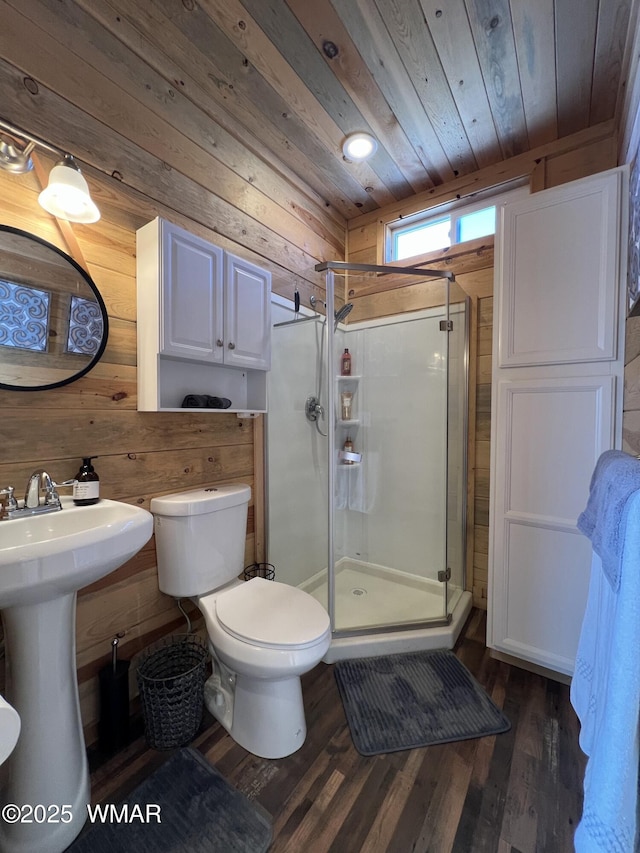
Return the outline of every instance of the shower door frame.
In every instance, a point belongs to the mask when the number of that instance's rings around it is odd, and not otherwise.
[[[336,363],[334,343],[335,330],[333,324],[327,323],[327,431],[328,451],[327,493],[328,531],[327,577],[327,607],[333,639],[370,635],[373,631],[377,634],[394,633],[447,626],[452,622],[452,613],[448,612],[448,579],[444,579],[444,602],[445,616],[393,625],[381,625],[344,629],[335,629],[335,575],[334,532],[335,456],[336,407],[332,384]],[[314,266],[315,271],[326,273],[326,317],[332,316],[335,308],[335,272],[389,273],[418,276],[427,279],[445,279],[445,315],[448,322],[450,317],[450,285],[456,281],[454,272],[415,267],[401,267],[390,265],[376,265],[335,261],[326,261]],[[449,339],[447,330],[447,402],[445,416],[447,420],[445,464],[445,501],[448,505],[448,457],[449,433],[448,429],[449,389]],[[445,507],[445,564],[443,570],[448,575],[448,506]],[[466,317],[466,347],[465,379],[468,390],[468,303]],[[463,516],[462,523],[463,540],[462,547],[463,561],[466,551],[466,524]],[[468,406],[465,406],[464,419],[468,429]],[[466,450],[465,446],[463,463],[466,469]],[[463,562],[463,584],[465,567]]]

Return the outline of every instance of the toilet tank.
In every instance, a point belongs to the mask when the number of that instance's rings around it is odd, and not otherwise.
[[[243,570],[246,533],[247,512],[251,491],[249,485],[238,484],[204,488],[152,498],[150,508],[153,515],[160,591],[177,598],[202,595],[224,585],[238,576]]]

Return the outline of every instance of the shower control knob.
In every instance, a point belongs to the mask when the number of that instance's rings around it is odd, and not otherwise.
[[[231,342],[229,342],[228,347],[231,350],[235,349],[235,343]]]
[[[219,347],[223,347],[224,343],[222,339],[217,339],[216,341],[216,345]]]

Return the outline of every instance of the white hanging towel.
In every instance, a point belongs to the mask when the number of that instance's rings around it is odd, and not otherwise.
[[[375,504],[377,491],[379,456],[377,452],[368,452],[363,454],[362,461],[356,469],[351,472],[351,479],[349,484],[348,501],[348,509],[364,513],[370,513]]]
[[[347,509],[348,505],[349,485],[349,471],[344,469],[349,467],[338,464],[336,467],[335,477],[334,496],[334,509],[339,510]]]
[[[575,672],[571,686],[571,700],[581,724],[580,745],[588,759],[584,782],[583,814],[574,838],[576,853],[638,853],[638,816],[640,687],[640,491],[633,491],[620,506],[625,521],[622,525],[618,583],[612,583],[611,573],[604,570],[600,556],[594,552],[588,599],[577,653]],[[610,506],[611,494],[605,498]]]

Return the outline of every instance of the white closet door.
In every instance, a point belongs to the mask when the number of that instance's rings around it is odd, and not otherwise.
[[[619,213],[621,172],[614,171],[542,192],[505,206],[502,232],[503,262],[502,289],[499,318],[498,363],[500,367],[608,360],[616,358],[617,300],[611,297],[617,292]]]
[[[496,650],[565,674],[571,675],[586,601],[591,564],[591,544],[576,528],[577,517],[586,505],[591,475],[600,453],[615,446],[620,434],[623,369],[620,242],[621,200],[626,171],[619,169],[539,193],[505,206],[502,215],[494,296],[495,313],[492,409],[492,469],[490,507],[488,645]]]
[[[500,417],[496,437],[496,478],[493,503],[492,647],[515,656],[564,673],[572,672],[586,599],[591,559],[591,542],[576,530],[576,520],[585,505],[591,475],[599,454],[613,445],[612,415],[615,379],[611,376],[535,379],[503,379],[498,383],[497,400]]]

